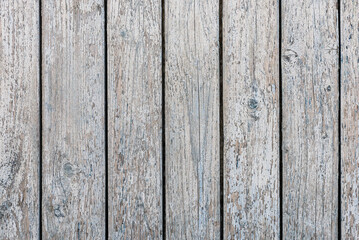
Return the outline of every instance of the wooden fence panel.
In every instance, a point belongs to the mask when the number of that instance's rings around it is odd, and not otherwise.
[[[359,98],[359,36],[358,28],[359,24],[359,2],[352,0],[343,0],[340,7],[341,13],[341,104],[341,230],[343,239],[359,239],[359,154],[359,128],[358,124],[359,120],[358,108]]]
[[[280,221],[279,164],[279,90],[279,2],[275,0],[259,0],[247,1],[225,0],[223,7],[223,100],[224,124],[224,239],[272,239],[279,238]]]
[[[337,237],[338,233],[338,114],[339,108],[338,89],[338,12],[336,0],[301,1],[293,0],[283,0],[282,5],[282,66],[283,126],[282,130],[283,136],[283,234],[285,239],[310,239],[314,238],[325,239],[332,239]]]
[[[105,233],[105,113],[104,46],[104,6],[102,0],[42,0],[42,35],[43,103],[43,200],[42,204],[43,214],[43,239],[105,239]]]
[[[200,1],[186,0],[167,0],[165,4],[165,50],[166,54],[165,71],[165,125],[166,161],[165,165],[166,183],[166,233],[167,239],[218,239],[220,235],[220,181],[219,94],[219,5],[217,0]]]
[[[138,1],[132,0],[109,0],[108,5],[108,61],[109,97],[108,105],[109,127],[109,229],[110,239],[162,239],[162,102],[162,85],[161,0]]]
[[[162,239],[297,239],[359,239],[359,110],[359,11],[359,3],[353,0],[110,0],[0,0],[0,239],[106,239]]]
[[[39,155],[40,139],[39,118],[40,114],[39,101],[39,19],[39,1],[1,0],[0,5],[0,239],[39,239]]]

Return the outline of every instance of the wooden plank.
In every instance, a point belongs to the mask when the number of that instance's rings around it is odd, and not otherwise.
[[[224,124],[224,239],[278,239],[280,223],[279,200],[279,77],[279,4],[277,0],[260,0],[248,1],[226,0],[223,6],[223,102]]]
[[[358,28],[359,22],[359,2],[352,0],[343,0],[340,7],[341,13],[341,91],[341,231],[343,239],[359,239],[359,233],[359,157],[358,153],[359,149],[359,128],[358,124],[359,120],[358,110],[359,94],[359,58],[358,56],[359,44],[358,40],[359,36]]]
[[[285,239],[332,239],[337,238],[338,230],[338,68],[338,12],[336,0],[301,1],[293,0],[283,0],[282,5],[282,63],[283,73],[282,78],[283,116],[283,234]]]
[[[220,234],[220,181],[219,140],[219,8],[218,0],[209,0],[205,1],[199,0],[168,0],[165,4],[165,49],[166,53],[165,80],[165,124],[166,162],[165,166],[166,182],[166,238],[171,239],[218,239]]]
[[[3,0],[0,3],[0,144],[0,239],[38,239],[39,235],[39,149],[39,130],[40,122],[39,117],[40,113],[39,106],[39,1]]]
[[[150,0],[146,1],[140,0],[109,0],[108,5],[108,53],[109,99],[108,103],[109,121],[109,233],[110,239],[162,239],[162,102],[162,85],[161,4],[161,0]]]
[[[44,239],[105,239],[105,159],[104,98],[104,6],[102,0],[47,0],[42,2],[43,62],[43,135],[43,235]]]

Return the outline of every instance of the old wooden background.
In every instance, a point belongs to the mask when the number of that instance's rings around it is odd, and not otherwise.
[[[359,0],[58,0],[0,0],[0,239],[300,239],[359,239]]]

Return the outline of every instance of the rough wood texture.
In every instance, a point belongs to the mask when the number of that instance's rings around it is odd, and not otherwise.
[[[306,0],[302,1],[292,0],[283,0],[282,5],[282,61],[283,73],[282,77],[283,117],[283,237],[287,239],[333,239],[337,237],[338,217],[338,12],[336,0]]]
[[[104,139],[105,133],[104,122],[104,8],[102,0],[44,0],[42,4],[43,60],[43,173],[43,239],[104,239],[105,235],[105,150]]]
[[[279,127],[279,5],[277,0],[260,0],[248,1],[226,0],[223,7],[223,80],[224,142],[224,239],[275,239],[279,237]]]
[[[38,239],[39,235],[39,159],[39,33],[39,1],[13,0],[0,0],[0,7],[0,239]]]
[[[359,34],[358,30],[359,24],[359,2],[354,0],[342,0],[341,4],[341,64],[341,126],[341,188],[341,230],[343,239],[359,239],[359,154],[359,128],[358,124],[359,120],[359,67]]]
[[[165,124],[166,138],[166,235],[167,239],[218,239],[220,232],[220,183],[219,138],[219,21],[219,6],[217,0],[167,0],[165,4],[166,73],[165,82],[165,112],[166,120]]]
[[[110,239],[162,239],[162,114],[161,35],[161,0],[109,0],[108,5],[108,49],[109,99],[108,103],[109,121],[109,233]]]

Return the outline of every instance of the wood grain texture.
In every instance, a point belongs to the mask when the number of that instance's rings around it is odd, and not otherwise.
[[[257,0],[249,1],[225,0],[223,7],[223,100],[224,122],[224,239],[278,239],[280,223],[279,214],[279,94],[279,6],[278,0]]]
[[[282,66],[283,72],[282,76],[283,116],[283,234],[285,239],[336,239],[338,232],[338,68],[338,12],[336,0],[301,1],[291,0],[283,0],[282,5]]]
[[[162,86],[161,1],[157,0],[109,0],[108,5],[108,57],[109,99],[108,103],[109,123],[109,239],[162,239],[162,102]]]
[[[340,7],[341,13],[341,230],[343,239],[359,239],[359,154],[359,125],[358,127],[359,119],[359,54],[359,34],[358,30],[359,24],[359,2],[352,0],[343,0]]]
[[[219,8],[218,0],[167,0],[165,4],[165,46],[166,56],[165,79],[165,109],[166,163],[165,167],[166,181],[166,239],[218,239],[220,234],[220,184],[219,135]]]
[[[38,239],[39,235],[39,149],[39,75],[39,1],[14,0],[16,1],[2,0],[0,4],[0,239]]]
[[[43,239],[105,239],[105,170],[104,87],[104,8],[102,0],[42,0],[43,63],[43,184]]]

